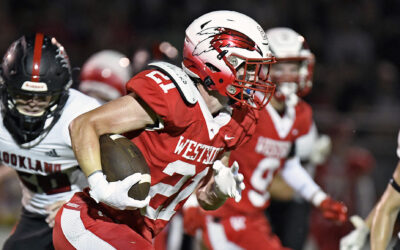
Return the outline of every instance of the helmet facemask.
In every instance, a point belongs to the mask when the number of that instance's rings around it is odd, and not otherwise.
[[[241,104],[250,106],[257,109],[263,108],[270,100],[273,95],[276,86],[270,81],[268,81],[270,65],[275,62],[275,58],[267,58],[263,59],[253,58],[246,58],[237,54],[231,54],[226,60],[228,65],[231,69],[233,74],[235,77],[233,82],[226,87],[226,94],[232,99]],[[257,91],[257,96],[260,98],[254,98]]]
[[[55,94],[51,95],[48,93],[37,93],[27,92],[25,93],[20,91],[18,92],[14,92],[11,90],[9,90],[10,97],[9,102],[9,106],[15,106],[15,109],[21,114],[26,116],[39,117],[44,115],[45,113],[50,111],[50,107],[56,104],[59,98],[60,94]]]
[[[40,136],[43,138],[58,119],[62,109],[68,97],[68,94],[63,92],[47,93],[49,92],[41,93],[36,93],[25,91],[10,89],[6,90],[2,90],[3,108],[2,108],[4,115],[4,124],[9,131],[11,133],[18,144],[23,144],[34,140]],[[29,102],[35,102],[32,108],[24,109],[24,106],[29,105]]]
[[[311,52],[303,36],[302,36],[292,29],[284,27],[277,27],[267,30],[266,33],[270,42],[269,46],[277,61],[277,63],[272,70],[271,78],[277,85],[277,89],[274,98],[280,102],[285,102],[286,105],[292,106],[296,105],[300,97],[304,96],[309,93],[312,87],[312,81],[314,62],[315,64],[314,56]],[[281,74],[277,73],[276,67],[278,67],[283,63],[297,65],[296,74],[293,74],[293,70],[284,70]]]
[[[277,101],[284,102],[289,106],[294,106],[298,103],[299,98],[307,94],[311,87],[306,84],[311,84],[311,82],[308,78],[309,76],[309,72],[307,68],[309,64],[309,58],[303,57],[298,57],[292,58],[277,59],[277,62],[274,66],[273,72],[271,75],[271,79],[277,86],[274,97]],[[279,67],[283,67],[283,65],[288,65],[289,69],[279,69]]]

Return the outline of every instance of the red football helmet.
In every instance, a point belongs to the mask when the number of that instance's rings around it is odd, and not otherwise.
[[[309,93],[312,87],[312,83],[313,71],[315,60],[314,56],[309,49],[303,36],[302,36],[290,28],[279,27],[277,28],[273,28],[266,31],[270,43],[269,45],[271,50],[277,61],[277,65],[281,62],[298,62],[300,67],[297,76],[293,78],[287,75],[277,75],[271,74],[271,78],[277,85],[277,89],[274,96],[279,100],[284,101],[290,95],[296,95],[295,99],[299,96],[304,96]]]
[[[125,83],[132,77],[132,71],[130,61],[127,57],[117,51],[109,50],[103,50],[92,55],[84,64],[81,71],[80,78],[81,81],[79,86],[79,90],[87,94],[106,102],[117,98],[126,94]]]
[[[249,105],[255,108],[260,108],[266,105],[269,101],[275,89],[275,85],[268,80],[269,65],[276,61],[271,54],[268,47],[268,41],[265,33],[258,23],[249,17],[240,13],[232,11],[214,11],[200,17],[190,24],[186,31],[183,53],[183,68],[189,76],[200,79],[208,89],[217,91],[222,95],[227,96],[239,103]],[[253,97],[256,91],[263,93],[262,98],[258,99]]]

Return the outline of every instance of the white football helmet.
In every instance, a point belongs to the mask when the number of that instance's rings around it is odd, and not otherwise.
[[[309,49],[303,36],[302,36],[292,29],[284,27],[278,27],[267,30],[266,33],[270,43],[269,46],[278,63],[283,62],[299,62],[300,66],[298,78],[294,79],[288,79],[287,76],[276,76],[271,74],[272,81],[277,84],[277,89],[275,93],[275,98],[282,101],[291,97],[297,98],[297,96],[303,96],[309,93],[312,87],[313,70],[315,62],[315,57]]]
[[[267,37],[264,31],[258,23],[246,15],[232,11],[213,11],[198,18],[191,23],[186,30],[186,34],[183,52],[183,68],[188,75],[194,78],[200,78],[206,87],[211,90],[216,90],[222,95],[227,96],[242,104],[246,104],[254,107],[259,108],[267,104],[275,89],[275,85],[268,81],[268,73],[269,65],[276,62],[269,50]],[[264,93],[263,100],[254,99],[254,91],[259,91]]]
[[[87,94],[98,98],[106,102],[117,98],[126,94],[125,84],[132,77],[132,71],[130,61],[126,56],[119,52],[111,50],[103,50],[92,55],[84,64],[81,71],[80,78],[81,81],[79,86],[79,90]]]

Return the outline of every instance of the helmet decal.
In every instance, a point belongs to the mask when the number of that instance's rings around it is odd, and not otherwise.
[[[43,33],[36,33],[34,45],[33,58],[32,68],[32,72],[31,81],[34,82],[39,82],[40,72],[40,63],[42,55],[42,50],[43,40],[44,36]]]
[[[237,48],[246,49],[250,51],[254,51],[258,52],[263,57],[261,50],[256,43],[243,33],[228,28],[216,27],[210,27],[199,32],[198,35],[204,36],[208,35],[208,37],[198,43],[194,49],[193,54],[195,56],[197,56],[212,50],[217,50],[218,52],[222,52],[222,48],[226,47],[231,48]],[[203,49],[199,52],[200,48],[203,48],[203,43],[210,43],[209,49],[205,50]]]
[[[57,47],[56,52],[58,53],[54,56],[61,61],[60,62],[61,67],[65,68],[70,69],[71,67],[68,55],[67,54],[65,51],[64,47],[53,37],[51,41],[51,43],[56,45]]]

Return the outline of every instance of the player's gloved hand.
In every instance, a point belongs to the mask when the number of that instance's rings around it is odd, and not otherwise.
[[[58,211],[66,202],[65,200],[60,200],[62,201],[57,201],[46,207],[46,211],[48,212],[48,215],[45,220],[48,224],[50,228],[53,228],[54,226],[55,220],[54,220],[56,215]]]
[[[365,244],[370,230],[362,218],[356,215],[350,217],[350,221],[351,221],[355,228],[355,229],[345,236],[340,240],[340,250],[361,250]]]
[[[215,184],[216,191],[218,196],[225,198],[229,197],[234,198],[237,203],[241,200],[241,193],[243,189],[244,191],[245,185],[243,182],[244,176],[238,172],[239,166],[237,162],[235,161],[230,168],[225,166],[220,160],[216,160],[213,165]]]
[[[347,220],[347,208],[345,204],[341,202],[332,199],[331,197],[327,196],[320,204],[318,207],[322,213],[325,218],[331,220],[343,223]]]
[[[90,189],[90,196],[97,202],[102,202],[117,209],[124,210],[126,209],[131,210],[144,207],[148,205],[150,200],[150,195],[144,200],[136,200],[128,196],[128,192],[130,188],[141,180],[141,173],[136,173],[127,177],[123,181],[108,182],[105,175],[101,171],[97,171],[89,176],[88,179]]]

